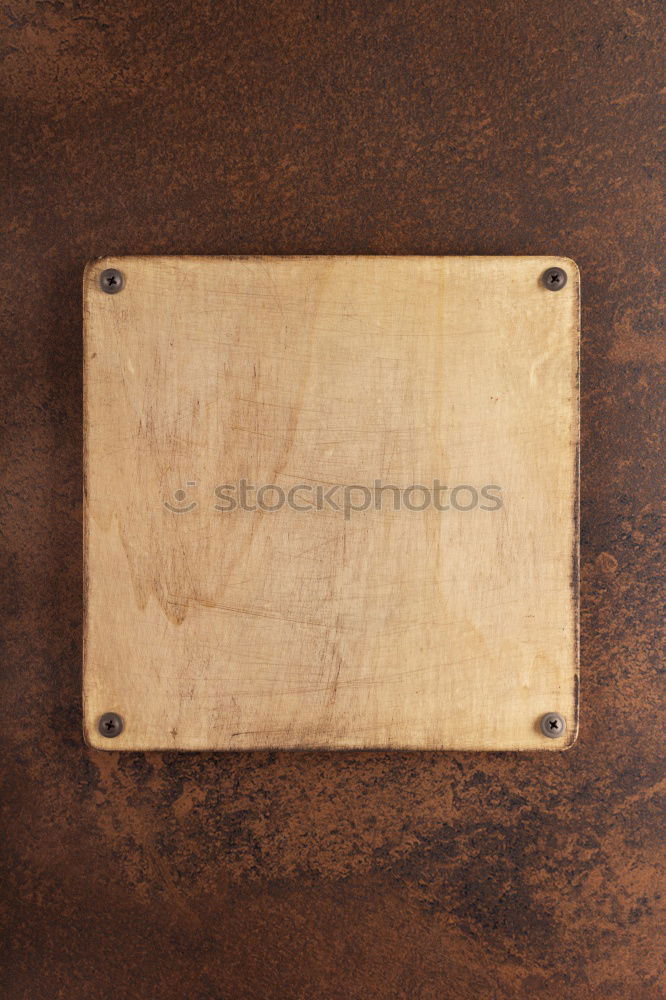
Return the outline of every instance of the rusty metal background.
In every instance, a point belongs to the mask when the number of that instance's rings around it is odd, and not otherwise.
[[[410,1000],[527,1000],[552,994],[578,1000],[657,1000],[665,987],[657,929],[663,911],[660,857],[663,623],[660,589],[664,393],[663,284],[656,251],[664,227],[656,140],[663,31],[662,4],[527,0],[470,3],[301,0],[226,2],[17,1],[3,3],[1,84],[5,96],[2,291],[2,762],[4,845],[4,995],[11,1000],[124,996],[139,1000],[257,1000],[391,998]],[[81,272],[90,256],[127,253],[564,253],[579,261],[583,283],[582,623],[582,724],[579,744],[568,754],[106,754],[86,750],[81,739]]]

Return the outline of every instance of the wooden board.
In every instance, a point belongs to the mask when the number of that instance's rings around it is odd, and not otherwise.
[[[328,257],[282,258],[125,257],[93,261],[85,270],[84,289],[86,493],[85,512],[86,613],[84,671],[85,736],[90,745],[104,749],[380,748],[561,749],[574,742],[577,730],[577,495],[579,280],[576,265],[569,259],[530,257]],[[550,711],[562,713],[568,728],[559,740],[544,737],[539,720]],[[118,295],[102,292],[98,277],[108,266],[121,269],[126,283]],[[100,735],[97,722],[105,711],[121,714],[125,729],[113,740]],[[564,267],[568,284],[554,294],[540,281],[546,267]],[[247,483],[245,508],[240,507],[241,481]]]

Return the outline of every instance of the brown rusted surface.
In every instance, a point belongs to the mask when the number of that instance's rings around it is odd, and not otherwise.
[[[257,2],[104,4],[3,2],[2,69],[9,179],[3,185],[2,343],[3,453],[3,803],[6,927],[3,995],[13,1000],[123,996],[144,1000],[419,998],[431,1000],[532,1000],[535,996],[644,1000],[661,997],[664,983],[657,929],[663,912],[660,843],[662,601],[660,597],[663,335],[657,240],[663,230],[656,146],[661,5],[532,0],[513,3]],[[86,259],[104,253],[333,253],[558,253],[576,258],[583,277],[582,626],[582,706],[580,742],[567,754],[105,754],[86,749],[81,738],[81,272]]]

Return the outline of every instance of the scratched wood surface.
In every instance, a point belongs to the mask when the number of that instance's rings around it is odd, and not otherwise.
[[[575,740],[577,725],[576,473],[578,431],[577,384],[579,280],[573,261],[525,257],[128,258],[93,261],[85,273],[86,580],[85,727],[88,742],[104,749],[367,748],[561,749]],[[545,738],[538,722],[550,710],[564,716],[568,730],[557,740]],[[98,720],[107,710],[121,714],[125,730],[113,740],[98,733]],[[125,287],[113,296],[100,290],[100,273],[112,265],[123,271]],[[544,287],[541,275],[554,263],[566,268],[569,282],[556,294]],[[240,506],[239,484],[246,482],[246,502]]]

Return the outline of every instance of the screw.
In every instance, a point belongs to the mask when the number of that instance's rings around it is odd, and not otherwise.
[[[117,736],[123,731],[124,727],[123,719],[119,714],[112,712],[107,712],[102,715],[98,722],[98,729],[101,735],[107,738],[113,738]]]
[[[542,281],[545,287],[552,291],[558,291],[565,287],[568,279],[566,271],[559,267],[551,267],[545,271],[542,277]]]
[[[124,286],[124,275],[118,268],[107,268],[101,272],[99,280],[101,289],[108,294],[115,294],[121,291]]]
[[[566,731],[566,722],[561,714],[554,712],[545,714],[542,718],[540,724],[542,733],[547,737],[553,739],[560,737]]]

